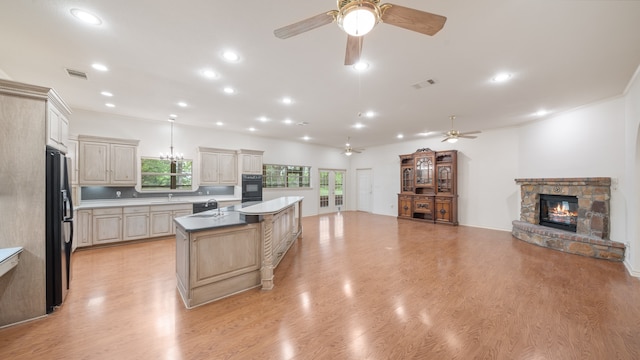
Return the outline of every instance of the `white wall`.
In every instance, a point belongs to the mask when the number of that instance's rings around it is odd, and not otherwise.
[[[640,218],[640,67],[638,67],[634,76],[630,81],[625,94],[625,152],[627,155],[625,163],[626,172],[625,183],[621,185],[621,189],[624,193],[626,201],[627,211],[627,224],[625,236],[630,245],[625,263],[630,272],[635,276],[640,277],[640,221],[637,220]]]
[[[312,186],[318,183],[318,168],[348,169],[349,159],[340,154],[340,149],[319,146],[289,141],[285,141],[220,131],[216,129],[200,128],[182,125],[178,121],[174,125],[174,148],[187,158],[197,160],[197,147],[202,146],[226,149],[251,149],[264,151],[263,163],[312,166]],[[139,149],[139,156],[158,156],[160,152],[168,152],[170,143],[170,122],[147,120],[81,110],[74,110],[70,118],[70,134],[75,135],[87,135],[140,140]],[[309,190],[265,190],[263,196],[265,200],[288,195],[304,196],[303,207],[303,216],[316,215],[318,210],[317,188]]]

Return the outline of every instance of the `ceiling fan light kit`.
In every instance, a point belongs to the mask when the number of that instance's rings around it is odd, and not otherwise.
[[[352,1],[341,7],[337,17],[337,22],[340,28],[345,31],[348,35],[355,36],[362,36],[368,33],[377,25],[380,20],[381,14],[380,7],[375,3],[369,1],[357,0],[356,1]],[[338,1],[338,7],[345,1]]]

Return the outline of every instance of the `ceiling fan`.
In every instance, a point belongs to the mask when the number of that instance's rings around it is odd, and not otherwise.
[[[350,137],[348,137],[348,139],[345,145],[345,150],[344,148],[343,154],[347,156],[350,156],[354,153],[360,153],[365,149],[355,149],[351,146],[350,141]]]
[[[369,32],[380,22],[400,27],[409,30],[432,36],[442,29],[446,21],[446,17],[422,11],[393,4],[379,4],[381,0],[337,0],[338,10],[332,10],[275,30],[274,33],[277,38],[285,39],[336,21],[340,28],[348,34],[345,61],[345,65],[353,65],[359,61],[362,49],[363,36]]]
[[[450,143],[454,143],[458,141],[459,138],[463,138],[474,139],[477,137],[475,136],[471,136],[471,134],[477,134],[482,132],[480,131],[474,131],[462,133],[454,129],[454,125],[453,124],[455,118],[455,114],[450,116],[451,122],[451,130],[443,134],[445,137],[442,141],[442,142],[446,141]]]

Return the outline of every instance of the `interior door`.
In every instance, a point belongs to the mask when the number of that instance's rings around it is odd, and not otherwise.
[[[359,211],[372,212],[372,198],[373,194],[372,187],[372,169],[356,169],[357,187],[357,210]]]
[[[346,170],[319,169],[319,213],[329,213],[341,211],[345,208],[346,204],[345,190]]]

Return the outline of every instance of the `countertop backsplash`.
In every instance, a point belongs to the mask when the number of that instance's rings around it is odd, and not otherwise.
[[[125,199],[148,198],[155,198],[166,197],[170,194],[176,197],[200,196],[234,195],[234,186],[202,186],[194,191],[175,191],[153,192],[139,192],[133,187],[115,187],[93,186],[81,187],[81,197],[82,201],[89,200]]]

